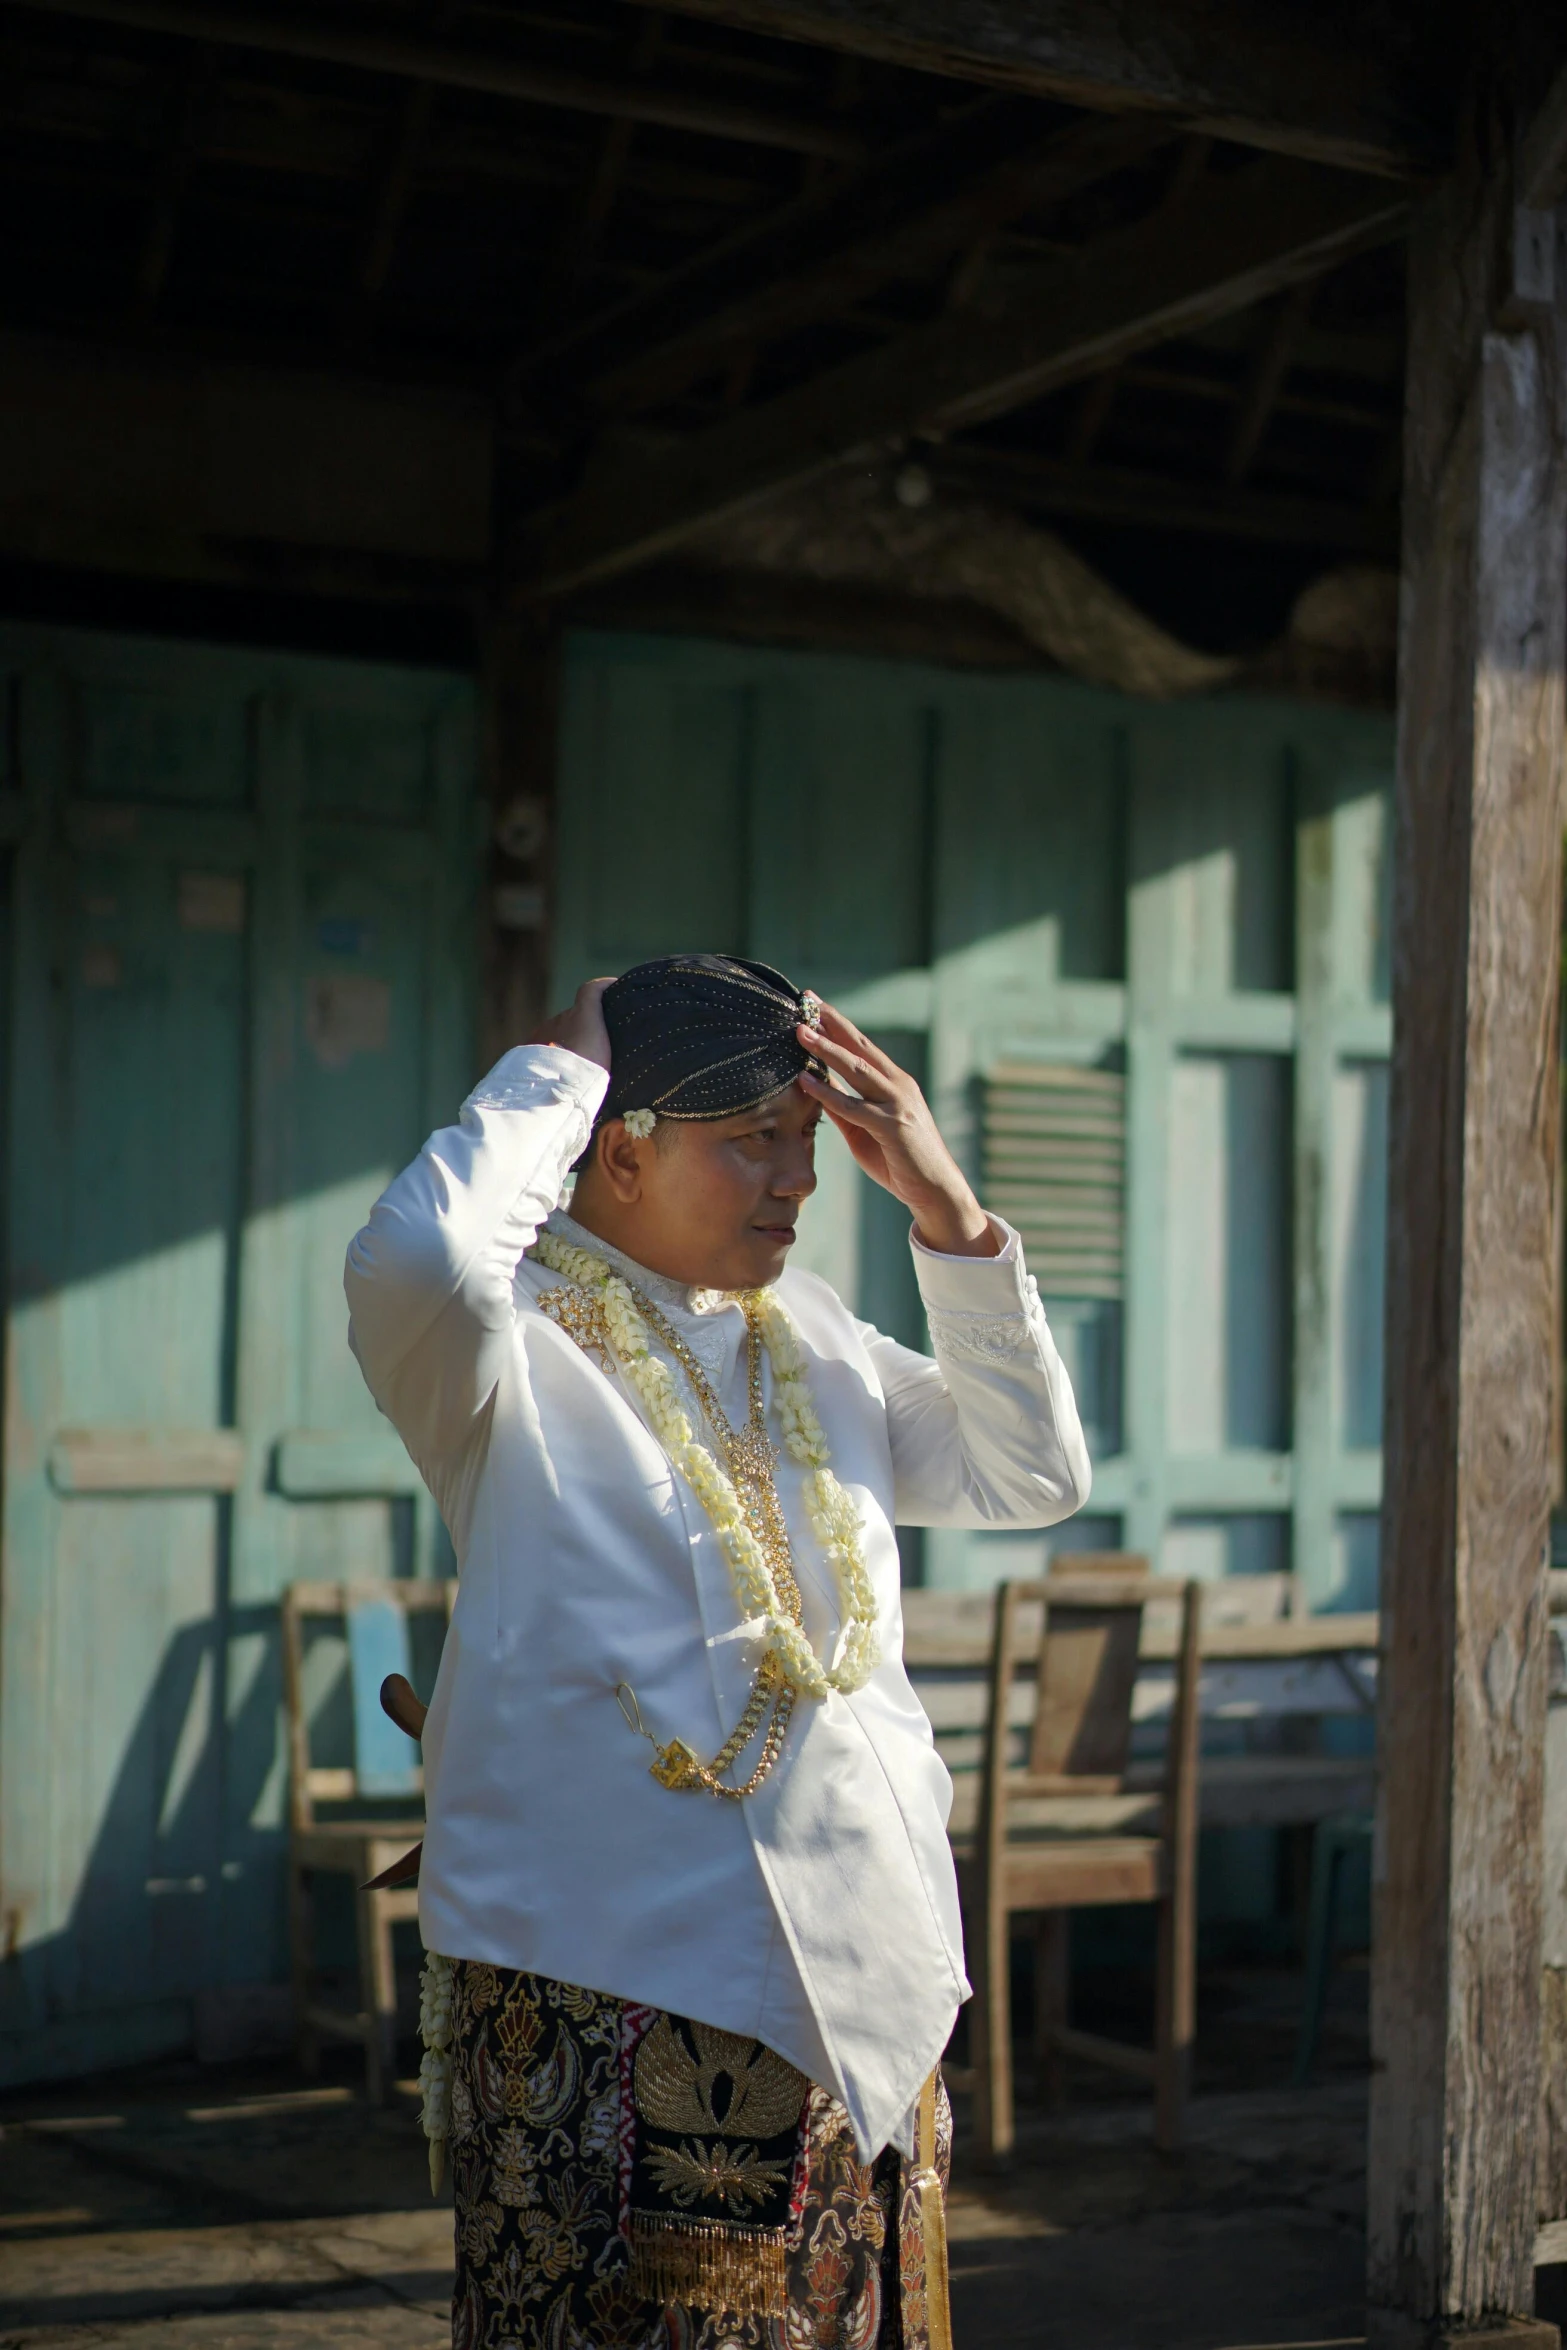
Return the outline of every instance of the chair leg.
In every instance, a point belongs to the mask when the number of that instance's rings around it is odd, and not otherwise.
[[[1015,2138],[1013,2095],[1010,1990],[1010,1920],[1004,1906],[987,1904],[981,1928],[980,1966],[974,2017],[975,2127],[977,2158],[983,2167],[1000,2168],[1009,2161]]]
[[[1344,1852],[1329,1823],[1323,1822],[1317,1829],[1314,1848],[1306,1955],[1306,1970],[1301,2023],[1292,2083],[1298,2088],[1308,2086],[1313,2070],[1329,1978],[1332,1970],[1338,1890]]]
[[[384,2104],[395,2065],[396,2004],[391,1921],[378,1894],[361,1890],[357,1895],[359,1955],[362,1991],[361,2003],[365,2032],[367,2097],[372,2104]]]
[[[1069,2022],[1070,1911],[1043,1911],[1036,1920],[1034,1940],[1035,2053],[1039,2098],[1047,2106],[1060,2101],[1064,2085],[1061,2054],[1057,2034]]]
[[[1192,1902],[1171,1895],[1159,1902],[1156,2004],[1156,2054],[1155,2143],[1160,2152],[1175,2153],[1182,2145],[1195,2025],[1195,1921]]]
[[[313,2080],[320,2071],[320,2037],[309,2020],[314,1956],[314,1924],[312,1891],[308,1871],[292,1861],[289,1870],[290,1961],[296,2049],[302,2071]]]

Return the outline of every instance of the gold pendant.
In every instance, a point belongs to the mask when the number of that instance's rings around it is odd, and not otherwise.
[[[596,1360],[607,1376],[614,1376],[616,1367],[606,1316],[601,1302],[581,1289],[573,1287],[543,1293],[538,1300],[540,1310],[568,1335],[582,1351]]]
[[[655,1746],[655,1760],[649,1765],[650,1773],[661,1785],[673,1791],[700,1790],[703,1784],[699,1759],[686,1742],[676,1738],[663,1747]]]
[[[729,1438],[727,1446],[731,1476],[734,1481],[764,1487],[770,1482],[776,1468],[777,1452],[764,1430],[748,1427]]]

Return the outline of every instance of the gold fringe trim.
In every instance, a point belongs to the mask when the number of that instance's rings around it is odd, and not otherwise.
[[[638,2297],[736,2317],[784,2318],[788,2313],[786,2239],[783,2231],[728,2226],[724,2223],[653,2214],[632,2214],[630,2284]]]

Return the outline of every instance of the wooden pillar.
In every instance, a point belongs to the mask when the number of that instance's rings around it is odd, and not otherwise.
[[[1418,210],[1411,251],[1396,860],[1379,1812],[1375,1885],[1367,2337],[1375,2350],[1448,2341],[1555,2344],[1555,2329],[1531,2321],[1536,2214],[1541,1960],[1541,1803],[1547,1648],[1545,1561],[1551,1486],[1562,752],[1567,472],[1564,462],[1560,252],[1513,200],[1515,126],[1494,94],[1471,110],[1456,171]]]
[[[547,1014],[560,649],[559,633],[542,620],[495,615],[484,627],[481,678],[482,755],[489,831],[481,961],[480,1066],[489,1067],[510,1046],[526,1038]]]

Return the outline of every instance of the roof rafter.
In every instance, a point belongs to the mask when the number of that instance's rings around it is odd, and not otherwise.
[[[923,462],[937,485],[1030,511],[1136,525],[1184,534],[1237,538],[1397,558],[1398,534],[1396,511],[1346,498],[1181,479],[1148,469],[1047,457],[956,440],[930,452]]]
[[[674,396],[710,372],[738,347],[753,346],[844,310],[890,281],[932,270],[966,243],[1041,205],[1054,202],[1141,158],[1174,135],[1173,127],[1146,118],[1110,119],[1090,117],[975,175],[953,192],[852,237],[814,264],[761,284],[674,338],[639,353],[600,376],[589,391],[596,407],[625,414]]]
[[[182,62],[176,83],[166,135],[156,170],[153,194],[137,260],[132,298],[132,313],[143,322],[151,318],[162,295],[172,258],[182,202],[199,149],[201,121],[218,78],[216,54],[209,44],[198,44]]]
[[[186,0],[20,0],[20,4],[45,15],[93,21],[131,31],[194,39],[524,101],[841,160],[859,160],[868,144],[855,128],[819,113],[790,113],[632,80],[607,79],[431,38],[233,6],[186,4]]]
[[[1144,109],[1175,113],[1226,139],[1354,169],[1403,177],[1442,167],[1451,141],[1447,123],[1435,121],[1398,62],[1354,35],[1342,12],[1267,5],[1263,0],[1119,0],[1112,9],[1088,0],[1032,0],[1028,7],[996,6],[994,0],[664,0],[691,15],[917,68],[1026,90],[1102,110]]]
[[[1225,470],[1227,480],[1235,485],[1244,481],[1251,468],[1307,324],[1313,287],[1302,281],[1281,298],[1265,325],[1260,344],[1254,355],[1226,455]]]
[[[537,518],[521,535],[519,575],[535,593],[553,594],[629,567],[675,546],[705,523],[914,435],[940,436],[996,416],[1286,287],[1403,232],[1408,208],[1397,190],[1276,158],[1204,182],[1184,204],[1092,242],[1078,258],[1039,270],[1000,315],[948,314],[666,449],[605,452],[575,495]]]
[[[965,153],[976,133],[982,136],[1007,102],[979,97],[946,122],[894,143],[857,171],[840,171],[828,186],[808,189],[731,229],[660,275],[654,282],[564,324],[517,356],[517,381],[584,352],[583,373],[591,371],[592,355],[636,339],[646,345],[678,335],[732,297],[736,283],[751,282],[758,273],[786,271],[816,252],[818,237],[831,233],[850,189],[858,213],[920,183],[920,176],[949,169],[954,152]]]

